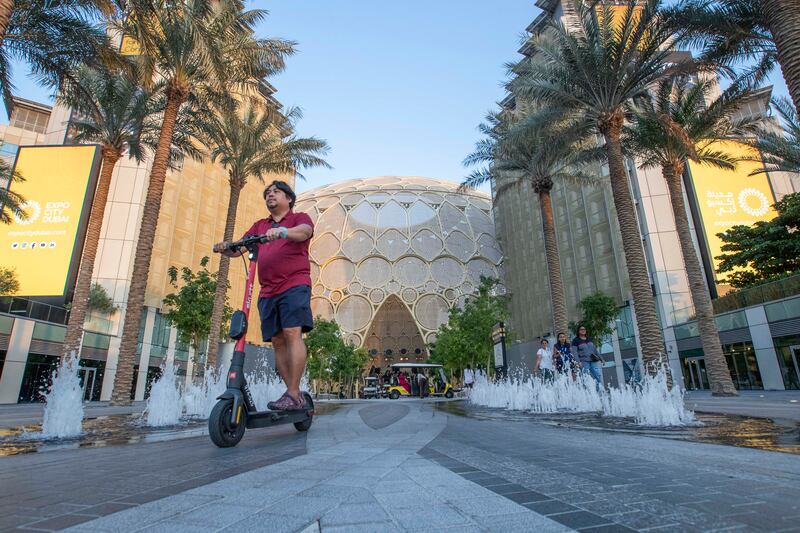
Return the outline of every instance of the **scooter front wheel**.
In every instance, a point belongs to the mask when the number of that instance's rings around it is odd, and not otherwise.
[[[236,446],[244,435],[246,427],[246,413],[243,412],[238,424],[234,425],[231,424],[231,415],[233,407],[233,402],[229,400],[220,400],[213,408],[208,420],[209,434],[212,441],[216,446],[224,448]]]

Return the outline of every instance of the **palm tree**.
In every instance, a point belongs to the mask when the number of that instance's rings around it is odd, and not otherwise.
[[[136,40],[142,54],[139,58],[146,80],[161,80],[166,98],[163,119],[153,160],[135,255],[112,398],[114,405],[129,405],[134,362],[154,239],[176,123],[181,108],[189,103],[200,105],[219,99],[235,90],[246,91],[256,90],[261,79],[284,68],[284,56],[293,52],[293,43],[274,39],[254,39],[252,29],[266,14],[261,10],[243,10],[241,1],[235,0],[152,0],[149,7],[131,11],[122,28],[123,32]]]
[[[4,160],[0,157],[0,223],[5,224],[10,224],[13,218],[18,218],[24,220],[27,218],[24,208],[25,201],[24,197],[14,191],[10,190],[11,183],[19,183],[25,181],[23,176]]]
[[[638,8],[636,1],[630,1],[622,18],[615,18],[607,5],[596,6],[602,16],[595,16],[594,8],[580,3],[576,5],[579,27],[577,31],[568,30],[558,21],[533,40],[535,56],[517,67],[518,77],[510,83],[510,90],[519,97],[538,101],[542,107],[564,107],[604,138],[610,182],[617,215],[636,314],[644,362],[653,372],[657,365],[651,364],[662,358],[665,352],[662,332],[657,316],[632,195],[629,184],[621,142],[622,127],[634,101],[647,97],[649,87],[662,78],[673,65],[670,61],[669,32],[658,20],[659,0],[649,0]]]
[[[791,101],[784,98],[775,98],[772,103],[774,108],[781,118],[782,132],[778,133],[765,128],[760,132],[753,145],[760,153],[764,166],[755,170],[750,174],[755,174],[767,172],[783,172],[800,173],[800,120]]]
[[[328,151],[327,142],[313,138],[298,138],[293,135],[295,121],[301,117],[300,109],[294,108],[284,116],[272,108],[247,102],[241,107],[219,109],[208,123],[202,126],[204,144],[209,148],[211,160],[219,163],[228,170],[230,192],[223,241],[232,241],[236,222],[236,214],[240,193],[248,181],[256,177],[262,183],[268,174],[284,174],[296,172],[297,169],[317,166],[330,167],[321,157]],[[216,339],[220,331],[227,291],[230,258],[222,254],[217,275],[217,285],[212,316],[206,364],[212,368],[215,364],[218,345]]]
[[[163,110],[164,98],[145,89],[125,73],[106,70],[98,70],[84,65],[65,84],[57,99],[72,110],[73,116],[69,124],[73,141],[101,144],[102,168],[96,188],[89,220],[64,343],[64,356],[80,350],[84,324],[98,244],[113,173],[116,164],[125,154],[139,162],[143,160],[147,148],[153,149],[154,133],[158,131],[158,115]],[[183,152],[195,153],[184,143],[182,147]]]
[[[87,62],[114,61],[116,53],[110,45],[104,28],[94,22],[98,14],[111,15],[114,11],[114,4],[109,0],[0,0],[0,89],[7,108],[12,109],[12,64],[15,59],[27,63],[34,75],[41,81],[55,87],[81,63]]]
[[[624,141],[625,147],[641,158],[639,163],[642,168],[660,167],[668,188],[680,244],[693,301],[713,395],[730,396],[737,395],[722,349],[710,297],[693,241],[683,194],[682,180],[687,160],[728,170],[735,168],[736,159],[720,148],[719,141],[739,139],[755,131],[755,121],[748,119],[735,120],[734,115],[750,95],[734,86],[710,103],[706,103],[713,88],[712,83],[705,81],[690,84],[686,77],[665,79],[659,83],[652,99],[644,100],[636,111],[636,118],[626,127]]]
[[[491,166],[478,169],[463,181],[461,188],[474,188],[493,181],[496,197],[500,197],[517,187],[528,186],[537,194],[539,201],[552,306],[554,332],[568,332],[567,306],[563,286],[551,196],[551,192],[556,182],[579,183],[589,183],[595,180],[587,171],[587,164],[591,162],[592,151],[587,150],[587,129],[581,125],[562,121],[550,111],[543,110],[532,113],[515,124],[508,124],[511,119],[509,110],[502,114],[490,113],[480,129],[487,137],[477,143],[475,150],[464,161],[464,165],[487,164]]]
[[[764,79],[778,62],[796,109],[800,109],[800,21],[800,6],[796,0],[686,0],[677,6],[664,11],[680,40],[690,45],[699,45],[703,47],[702,59],[723,67],[732,73],[732,66],[744,63],[753,63],[744,73],[744,79],[754,84]]]

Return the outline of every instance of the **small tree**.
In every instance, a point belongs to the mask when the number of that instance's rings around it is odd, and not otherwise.
[[[0,267],[0,295],[9,296],[16,294],[19,290],[20,287],[19,282],[16,276],[16,270],[13,268]]]
[[[335,353],[343,343],[339,326],[335,321],[326,320],[320,317],[316,317],[313,330],[306,335],[305,341],[308,355],[307,364],[307,371],[310,379],[315,380],[317,398],[324,382],[329,383],[332,376],[331,363]]]
[[[492,342],[491,335],[495,324],[508,319],[507,298],[496,293],[499,280],[482,276],[477,293],[468,299],[461,308],[454,307],[450,311],[448,321],[438,329],[436,342],[430,345],[431,359],[445,366],[449,373],[459,373],[468,363],[474,368],[477,363],[489,362],[492,352]]]
[[[743,288],[796,273],[800,270],[800,192],[785,196],[773,206],[778,215],[770,221],[759,221],[751,226],[735,226],[718,235],[723,242],[721,249],[723,253],[715,258],[720,261],[717,271],[721,274],[728,273],[723,281],[737,288]]]
[[[211,333],[210,329],[212,308],[217,285],[216,274],[206,269],[209,259],[206,255],[200,262],[201,269],[195,273],[188,266],[181,269],[180,278],[183,284],[180,288],[178,284],[178,269],[173,266],[169,268],[168,272],[170,283],[177,292],[169,294],[162,300],[167,311],[163,314],[167,321],[177,329],[180,342],[190,345],[194,349],[196,358],[203,339],[209,338],[210,343],[223,337],[228,322],[232,314],[232,310],[226,301],[223,324],[219,331]]]
[[[361,376],[364,367],[369,359],[369,355],[365,349],[356,347],[352,345],[342,342],[338,347],[331,362],[331,368],[334,376],[338,382],[340,391],[348,391],[352,390],[353,382]]]
[[[615,299],[601,292],[583,298],[579,303],[582,316],[580,323],[570,322],[570,329],[576,332],[579,325],[586,327],[588,338],[592,339],[597,343],[601,343],[603,338],[612,333],[613,329],[610,325],[620,312]]]

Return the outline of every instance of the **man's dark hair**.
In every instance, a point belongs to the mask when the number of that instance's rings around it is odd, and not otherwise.
[[[290,198],[290,202],[289,206],[291,210],[294,207],[296,199],[296,195],[290,186],[285,181],[279,180],[275,180],[264,189],[263,196],[266,201],[267,194],[270,187],[274,187],[280,190],[286,194]]]

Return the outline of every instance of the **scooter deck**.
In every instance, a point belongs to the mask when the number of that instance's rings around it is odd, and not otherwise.
[[[248,412],[247,419],[246,428],[250,429],[255,428],[261,428],[281,424],[302,422],[314,414],[312,409],[295,411],[264,411]]]

